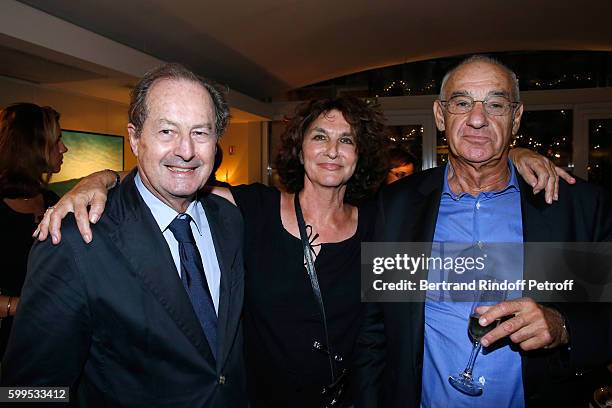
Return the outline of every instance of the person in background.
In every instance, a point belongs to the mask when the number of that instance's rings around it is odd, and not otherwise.
[[[421,167],[416,157],[411,153],[398,147],[394,147],[389,152],[389,171],[386,178],[386,184],[389,184],[402,178],[411,175],[416,171],[420,171]]]
[[[0,247],[4,255],[0,277],[0,317],[2,321],[0,331],[0,359],[4,354],[14,317],[19,305],[21,292],[26,274],[27,258],[33,242],[32,233],[47,208],[55,204],[59,198],[56,194],[47,189],[51,175],[60,171],[63,155],[67,150],[61,139],[61,129],[59,123],[60,114],[50,107],[43,107],[30,103],[17,103],[0,110],[0,231]]]
[[[360,243],[370,240],[375,212],[369,198],[378,190],[388,171],[385,144],[384,119],[378,107],[351,96],[307,101],[298,106],[283,135],[276,166],[284,187],[282,191],[259,183],[211,190],[238,205],[245,222],[245,307],[244,311],[247,377],[250,406],[255,407],[322,407],[338,391],[350,384],[352,355],[361,321],[363,305],[360,300]],[[115,174],[105,171],[87,177],[55,208],[51,228],[54,243],[60,240],[59,221],[73,207],[86,241],[92,241],[85,205],[92,203],[90,215],[95,220],[103,209],[106,192],[115,182]],[[305,267],[305,254],[296,211],[300,207],[307,233],[307,250],[312,254],[326,318],[324,326],[317,296]],[[533,165],[541,176],[540,189],[556,176],[554,167],[545,159],[527,150],[516,150],[515,160]],[[346,387],[342,396],[345,404],[350,404],[353,396]],[[48,218],[41,226],[40,239],[47,237]],[[335,380],[341,381],[325,395],[321,391]]]

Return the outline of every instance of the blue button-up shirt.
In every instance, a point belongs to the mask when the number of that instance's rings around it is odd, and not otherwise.
[[[421,407],[524,407],[524,399],[520,353],[512,351],[508,345],[497,349],[481,351],[475,363],[473,372],[474,380],[484,385],[484,393],[479,396],[468,396],[453,388],[448,381],[449,376],[462,372],[467,364],[472,348],[472,343],[466,331],[472,304],[468,302],[455,302],[434,300],[438,294],[428,293],[425,308],[425,342]],[[484,247],[489,243],[521,243],[523,239],[519,186],[513,166],[509,163],[511,174],[508,185],[499,192],[482,192],[475,197],[467,193],[454,194],[448,186],[448,164],[445,172],[443,189],[433,242],[442,244],[451,242]],[[522,251],[517,258],[500,262],[511,272],[511,279],[522,279]],[[441,271],[429,270],[429,281],[440,280]],[[507,255],[513,252],[515,257],[518,251],[501,251]],[[432,256],[441,256],[433,250]]]

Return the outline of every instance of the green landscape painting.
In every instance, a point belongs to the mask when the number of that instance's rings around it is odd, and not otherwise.
[[[118,136],[68,130],[62,130],[62,139],[69,151],[64,154],[62,167],[60,172],[53,175],[51,180],[50,189],[61,195],[62,195],[78,182],[79,179],[93,172],[105,169],[109,169],[120,171],[124,169],[124,137]]]

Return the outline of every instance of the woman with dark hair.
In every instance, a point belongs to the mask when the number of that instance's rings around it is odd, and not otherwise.
[[[0,111],[0,232],[0,246],[3,252],[11,255],[3,257],[3,270],[0,276],[0,317],[2,321],[0,332],[0,358],[3,356],[12,324],[12,320],[18,308],[21,291],[25,278],[28,253],[33,242],[31,235],[46,209],[56,203],[59,197],[46,188],[52,173],[60,172],[63,154],[68,150],[61,140],[58,112],[49,107],[42,107],[29,103],[19,103],[11,105]]]
[[[230,192],[245,218],[245,335],[249,398],[253,407],[322,407],[324,402],[323,388],[332,384],[332,364],[336,381],[350,365],[353,346],[359,329],[361,313],[360,292],[360,243],[368,239],[374,218],[374,207],[363,203],[378,187],[387,173],[383,118],[379,110],[355,98],[344,98],[317,100],[299,106],[283,134],[276,165],[284,191],[258,184],[232,188]],[[296,215],[296,202],[301,209],[324,306],[326,325],[322,324],[322,313],[304,262],[304,248]]]
[[[277,158],[277,168],[284,187],[282,191],[259,183],[228,188],[215,187],[211,190],[237,205],[243,213],[245,224],[245,306],[244,311],[247,375],[250,405],[254,407],[322,407],[339,394],[347,380],[346,370],[350,367],[353,349],[361,322],[362,306],[360,299],[360,243],[369,239],[374,217],[374,207],[367,200],[379,187],[387,172],[384,119],[378,107],[358,99],[346,96],[308,102],[298,106],[281,139],[281,148]],[[96,196],[95,208],[99,213],[107,188],[115,184],[115,174],[107,171],[88,176],[55,207],[51,231],[56,243],[59,237],[59,220],[75,207],[77,218],[86,214],[85,207]],[[48,218],[41,226],[40,240],[46,238],[49,222]],[[80,218],[80,227],[88,224],[86,219]],[[530,161],[534,156],[527,154],[522,161]],[[91,231],[80,231],[91,238]]]

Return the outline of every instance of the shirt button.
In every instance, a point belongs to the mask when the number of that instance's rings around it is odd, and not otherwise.
[[[477,246],[480,247],[478,248],[482,250],[484,246],[484,245],[483,241],[477,241]]]
[[[218,382],[220,385],[224,385],[226,381],[226,377],[224,375],[220,375]]]
[[[476,204],[476,209],[480,209],[480,203],[479,200]]]

